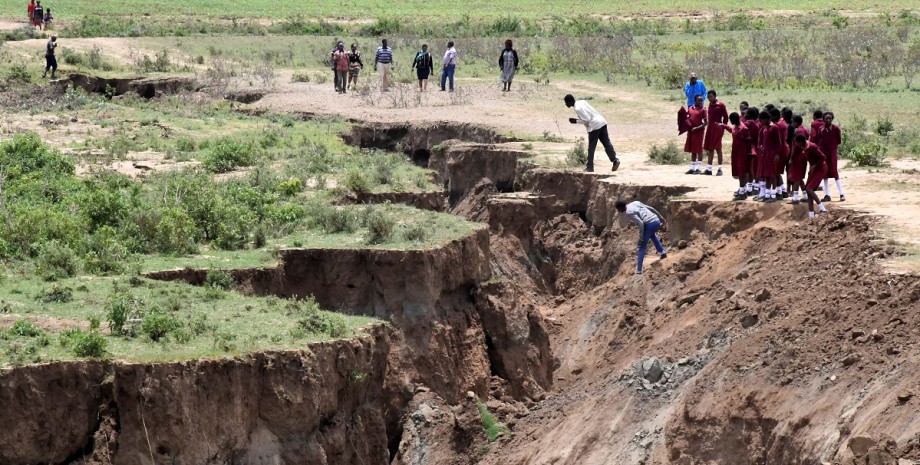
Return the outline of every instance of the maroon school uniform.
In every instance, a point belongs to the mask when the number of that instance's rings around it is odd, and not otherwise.
[[[707,108],[708,119],[703,149],[707,151],[722,150],[722,140],[724,132],[724,125],[728,123],[728,114],[726,106],[718,99],[715,103],[711,103]]]
[[[824,125],[823,120],[818,119],[811,121],[810,132],[808,136],[811,142],[817,142],[818,133],[823,129]]]
[[[776,130],[780,132],[782,141],[782,149],[780,155],[780,159],[777,165],[777,170],[776,172],[778,176],[783,174],[791,151],[788,140],[788,124],[782,118],[774,124],[777,128]]]
[[[841,131],[838,125],[831,124],[829,127],[823,126],[820,132],[818,133],[817,144],[826,158],[827,170],[826,178],[839,179],[838,166],[838,148],[841,143]]]
[[[758,145],[758,140],[760,129],[759,124],[757,120],[745,120],[744,125],[748,128],[751,141],[752,152],[749,161],[749,171],[753,177],[757,177],[757,165],[758,161],[757,152],[759,148]]]
[[[807,162],[802,149],[799,149],[797,144],[793,143],[790,161],[788,171],[788,182],[804,181],[807,169]],[[808,138],[808,130],[801,126],[795,130],[794,136],[801,134]]]
[[[781,162],[785,144],[784,138],[781,129],[775,124],[762,126],[759,138],[760,148],[761,146],[758,178],[775,178],[778,174],[777,167],[781,165],[775,161],[778,156]]]
[[[743,178],[749,171],[749,166],[752,149],[751,138],[750,133],[746,125],[741,124],[731,129],[732,137],[731,164],[731,173],[734,178]]]
[[[686,141],[684,151],[688,153],[699,153],[703,152],[704,129],[688,132]],[[688,110],[688,120],[691,128],[701,125],[706,114],[706,108],[701,108],[697,109],[695,106],[691,106]]]
[[[808,162],[811,168],[811,171],[806,182],[806,188],[814,190],[820,185],[827,175],[827,167],[825,154],[821,150],[818,145],[812,142],[807,142],[802,155]]]

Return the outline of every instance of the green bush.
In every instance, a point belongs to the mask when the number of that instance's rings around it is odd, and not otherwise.
[[[144,317],[141,326],[141,332],[155,342],[164,338],[172,332],[180,328],[181,324],[177,318],[163,310],[158,309],[147,313]]]
[[[576,167],[585,166],[587,162],[587,153],[584,138],[579,138],[574,147],[566,153],[566,165]]]
[[[84,267],[87,272],[104,275],[122,273],[126,271],[131,254],[125,245],[119,241],[116,230],[110,226],[104,226],[96,231],[90,238],[88,242],[89,250],[84,258]]]
[[[35,261],[39,275],[47,281],[54,281],[75,276],[79,272],[80,266],[79,260],[75,252],[66,244],[53,239],[52,241],[43,243],[38,247],[38,255]]]
[[[881,119],[877,120],[875,130],[876,134],[883,137],[887,136],[894,131],[894,126],[890,119],[886,117],[885,119]]]
[[[847,158],[853,160],[856,166],[867,167],[880,167],[886,165],[886,160],[887,148],[879,139],[875,139],[857,145],[847,154]]]
[[[367,216],[365,220],[365,225],[368,230],[366,238],[366,242],[372,245],[381,244],[389,241],[392,237],[395,226],[395,221],[385,214],[377,210],[372,210]]]
[[[132,337],[136,335],[136,331],[132,321],[140,319],[143,313],[144,305],[143,301],[129,293],[116,290],[109,297],[105,307],[106,311],[106,321],[108,322],[109,330],[113,335]]]
[[[97,331],[91,331],[87,332],[79,329],[72,329],[63,332],[60,338],[62,346],[71,348],[74,354],[79,357],[102,358],[105,356],[108,342],[106,338]]]
[[[348,326],[343,316],[334,313],[321,311],[314,311],[308,313],[305,317],[298,320],[297,328],[308,333],[326,335],[335,338],[344,337],[349,334]]]
[[[302,191],[303,189],[302,183],[300,179],[295,178],[291,178],[278,184],[276,189],[278,193],[285,197],[291,197]]]
[[[228,272],[224,270],[209,270],[206,276],[205,283],[206,286],[217,288],[225,290],[230,290],[234,288],[236,284],[232,275]]]
[[[299,72],[294,72],[292,75],[291,82],[302,82],[309,83],[311,80],[311,74],[305,71],[301,71]]]
[[[507,434],[509,432],[507,426],[499,422],[489,410],[487,406],[480,400],[476,398],[476,404],[479,411],[484,431],[486,434],[487,439],[489,443],[496,441],[501,433]]]
[[[231,138],[221,138],[210,144],[210,151],[201,164],[208,170],[215,173],[222,173],[232,171],[240,167],[251,166],[255,161],[257,156],[255,148],[251,142],[245,142]]]
[[[195,244],[195,236],[196,226],[190,215],[180,208],[170,208],[161,212],[162,215],[155,228],[155,250],[162,253],[180,255],[189,254],[197,252],[197,247]]]
[[[63,286],[57,283],[48,288],[40,291],[36,298],[38,301],[45,303],[66,303],[73,300],[73,290],[69,287]]]
[[[356,194],[369,193],[372,187],[370,182],[366,176],[360,171],[356,169],[352,169],[347,172],[343,183],[345,188]]]
[[[380,158],[375,161],[374,168],[374,179],[377,184],[386,185],[394,183],[396,180],[392,167],[386,158]]]
[[[669,141],[664,147],[660,147],[654,143],[649,150],[649,158],[653,163],[667,165],[678,165],[684,163],[686,158],[682,152],[678,150],[677,146],[673,141]]]
[[[17,320],[11,327],[9,330],[9,334],[15,337],[17,336],[22,337],[37,337],[45,334],[34,324],[24,320]]]
[[[421,224],[414,224],[406,227],[402,232],[402,238],[407,241],[418,243],[424,242],[428,237],[428,230]]]

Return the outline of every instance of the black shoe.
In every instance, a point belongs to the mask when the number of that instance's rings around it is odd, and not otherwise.
[[[707,170],[702,173],[702,174],[707,175],[711,175],[709,176],[713,175],[712,171],[708,169]]]
[[[612,166],[612,170],[610,171],[614,172],[617,171],[620,165],[620,163],[619,159],[614,159]]]
[[[667,258],[667,253],[664,253],[660,255],[660,259],[662,259],[662,260]]]
[[[822,202],[829,202],[831,201],[831,197],[829,195],[825,195],[822,199]]]
[[[789,196],[788,192],[783,192],[782,194],[782,198],[785,199],[787,199]]]
[[[585,170],[585,172],[591,173],[594,172],[594,171],[593,167],[586,167]]]
[[[838,201],[843,202],[846,200],[844,195],[840,195],[840,200]]]
[[[699,175],[704,174],[698,169],[697,169],[694,174]]]
[[[769,197],[771,198],[767,198],[763,201],[766,203],[773,203],[777,201],[777,199],[773,197]]]
[[[723,172],[722,169],[719,169],[716,174],[716,176],[723,176]]]
[[[735,194],[733,197],[733,201],[742,201],[746,200],[746,196],[738,194]]]
[[[798,205],[800,202],[800,200],[795,199],[790,202],[793,205]]]
[[[694,169],[692,169],[688,170],[685,174],[690,175],[696,174],[696,173]]]

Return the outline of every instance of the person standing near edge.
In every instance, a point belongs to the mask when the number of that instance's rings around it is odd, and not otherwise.
[[[376,51],[374,63],[374,70],[375,72],[379,71],[381,79],[381,91],[385,92],[388,91],[389,79],[393,61],[393,55],[392,50],[388,47],[388,43],[387,39],[382,39],[381,43],[382,45]]]
[[[576,100],[570,93],[564,97],[564,101],[567,107],[574,108],[577,118],[569,118],[569,122],[573,124],[584,124],[588,132],[588,150],[586,168],[586,172],[593,172],[594,168],[594,155],[598,141],[602,142],[606,153],[612,164],[612,171],[616,171],[620,165],[620,162],[616,156],[615,150],[610,140],[606,120],[591,106],[584,100]]]
[[[708,175],[713,175],[713,165],[714,151],[718,156],[718,169],[716,175],[723,176],[722,167],[723,162],[722,141],[725,126],[729,122],[727,109],[723,102],[717,99],[717,94],[715,90],[709,90],[707,96],[709,103],[707,110],[707,123],[703,147],[707,154],[708,160],[707,167],[703,174]]]
[[[501,80],[503,84],[503,92],[507,92],[511,90],[511,84],[519,66],[519,60],[517,52],[513,48],[513,43],[511,39],[507,39],[505,42],[505,47],[500,56],[498,62],[499,67],[501,70]]]
[[[632,202],[628,204],[620,199],[615,202],[615,208],[620,212],[626,214],[628,220],[637,225],[639,229],[639,235],[637,261],[637,276],[642,274],[644,258],[646,253],[648,240],[651,239],[661,259],[665,259],[667,255],[657,235],[657,231],[666,223],[660,213],[652,207],[637,201]]]
[[[364,66],[357,48],[357,44],[353,43],[351,46],[351,50],[348,55],[349,63],[349,72],[348,83],[353,91],[357,84],[360,71]]]
[[[334,71],[335,84],[335,88],[338,93],[346,94],[349,66],[349,56],[344,47],[344,42],[339,41],[335,50],[332,55],[332,67]]]
[[[416,55],[412,67],[416,69],[419,86],[419,91],[425,91],[427,88],[427,82],[433,70],[433,62],[430,52],[429,54],[427,44],[423,44],[421,50]]]
[[[830,192],[828,183],[829,179],[834,178],[841,202],[845,201],[845,195],[840,181],[838,169],[838,149],[842,142],[842,136],[841,129],[833,123],[835,116],[833,112],[828,111],[823,114],[824,123],[818,134],[816,142],[819,147],[826,158],[826,176],[823,181],[823,185],[825,194],[823,201],[831,201]]]
[[[454,92],[454,77],[457,60],[457,52],[454,46],[454,41],[448,41],[447,48],[443,58],[443,69],[440,83],[441,85],[441,91],[446,91],[445,86],[449,78],[449,90]]]
[[[32,23],[34,16],[35,4],[35,0],[30,0],[29,4],[27,6],[27,17],[30,24]]]
[[[52,35],[46,46],[46,52],[45,56],[46,60],[46,67],[45,71],[42,76],[44,78],[46,77],[49,70],[51,71],[51,79],[55,79],[55,74],[58,66],[55,55],[55,50],[57,46],[57,39],[56,35]]]
[[[701,174],[705,128],[707,124],[707,111],[703,104],[703,99],[702,95],[696,95],[694,105],[688,108],[688,124],[690,128],[687,133],[687,138],[685,143],[684,152],[691,153],[691,161],[690,168],[685,174]]]
[[[688,108],[694,105],[696,95],[707,96],[707,89],[703,81],[698,79],[696,73],[691,73],[688,82],[685,84],[684,89],[685,95],[687,99],[687,106]]]

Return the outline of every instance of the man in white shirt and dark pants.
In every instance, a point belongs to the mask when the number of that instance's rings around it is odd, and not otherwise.
[[[457,61],[457,51],[454,47],[454,41],[448,41],[447,48],[443,58],[443,67],[441,79],[441,91],[445,91],[448,78],[449,80],[449,90],[454,92],[454,77]]]
[[[639,234],[637,264],[637,274],[642,274],[644,257],[646,252],[648,242],[650,238],[660,255],[661,259],[665,259],[667,255],[657,235],[657,231],[661,228],[663,221],[663,216],[655,209],[638,201],[627,203],[618,199],[615,203],[615,208],[620,212],[626,214],[627,219],[638,226],[639,230]]]
[[[591,106],[584,100],[577,100],[569,93],[563,98],[567,107],[574,107],[577,118],[569,118],[570,123],[575,124],[584,124],[588,132],[588,149],[586,169],[587,172],[593,172],[594,168],[594,155],[597,144],[599,140],[603,144],[606,153],[612,164],[612,171],[616,171],[620,164],[613,146],[610,140],[606,120]]]

